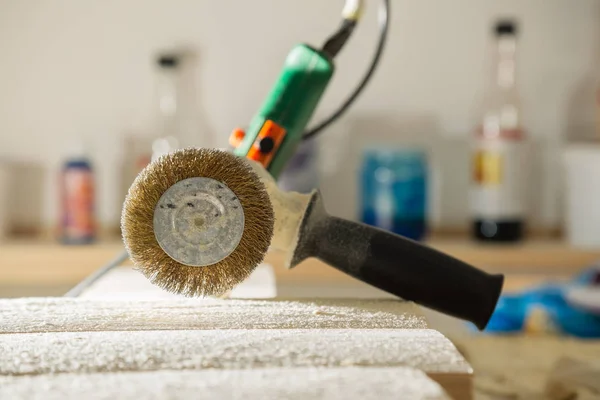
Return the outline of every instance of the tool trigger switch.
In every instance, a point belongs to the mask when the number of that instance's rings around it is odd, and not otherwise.
[[[261,153],[266,154],[270,153],[274,148],[275,146],[275,142],[273,138],[269,137],[263,137],[258,144],[259,145],[259,149]]]

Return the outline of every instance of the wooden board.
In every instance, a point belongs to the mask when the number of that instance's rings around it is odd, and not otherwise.
[[[355,366],[394,367],[405,366],[419,369],[433,376],[448,374],[471,374],[470,366],[459,354],[451,342],[438,332],[430,329],[401,330],[393,329],[312,329],[308,330],[290,329],[230,329],[232,330],[111,331],[87,332],[56,332],[32,334],[0,334],[0,375],[25,375],[51,373],[79,373],[144,371],[160,369],[202,369],[206,368],[233,369],[286,367],[340,367]]]
[[[0,399],[54,400],[78,400],[85,399],[104,400],[127,399],[162,400],[166,399],[247,400],[280,399],[293,400],[345,400],[349,399],[376,400],[401,398],[419,400],[441,400],[450,399],[441,387],[420,371],[408,368],[351,368],[281,368],[277,369],[173,371],[169,370],[126,373],[70,374],[7,377],[0,377]]]
[[[413,303],[399,300],[356,300],[350,299],[276,300],[194,299],[133,301],[103,300],[60,298],[33,298],[29,299],[0,300],[0,333],[29,333],[52,332],[170,330],[251,329],[325,329],[329,328],[374,329],[424,329],[428,327],[425,318]]]
[[[436,330],[426,329],[426,323],[417,308],[410,303],[394,300],[207,300],[122,301],[54,298],[50,299],[24,299],[0,301],[0,318],[3,322],[0,337],[0,376],[43,375],[53,373],[116,373],[170,370],[195,370],[218,369],[222,370],[279,368],[412,368],[422,371],[438,383],[454,398],[470,399],[472,370],[451,342]]]
[[[386,368],[409,367],[422,371],[442,386],[451,396],[463,399],[470,391],[471,368],[459,354],[450,341],[438,332],[428,329],[399,330],[395,329],[312,329],[244,330],[153,331],[101,332],[57,332],[33,334],[0,334],[0,375],[29,375],[69,373],[132,372],[161,370],[250,369],[301,367],[337,368],[344,367],[382,367]]]

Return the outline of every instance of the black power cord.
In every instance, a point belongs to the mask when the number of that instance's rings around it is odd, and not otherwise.
[[[357,20],[350,20],[344,19],[340,27],[336,33],[329,38],[323,46],[322,50],[333,59],[339,53],[348,40],[357,24]]]
[[[355,89],[347,98],[338,109],[327,118],[314,127],[306,131],[303,135],[303,141],[312,138],[341,117],[346,112],[359,96],[369,82],[378,66],[386,43],[389,29],[390,15],[390,0],[383,0],[379,12],[379,37],[376,49],[371,62],[365,74]],[[354,28],[355,22],[351,22],[345,21],[337,32],[324,45],[323,50],[333,56],[337,55],[349,37]]]

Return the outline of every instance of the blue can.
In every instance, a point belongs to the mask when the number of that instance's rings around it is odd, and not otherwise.
[[[361,219],[364,223],[390,231],[415,240],[422,240],[427,232],[427,183],[428,169],[427,154],[423,149],[413,148],[373,148],[365,151],[363,155],[361,174]]]

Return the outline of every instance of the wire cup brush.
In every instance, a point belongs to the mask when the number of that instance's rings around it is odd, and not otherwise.
[[[121,221],[124,243],[133,263],[149,280],[168,291],[189,296],[204,296],[221,295],[247,278],[264,257],[269,247],[273,235],[274,217],[273,209],[264,185],[248,165],[233,155],[217,150],[200,149],[179,151],[165,155],[150,164],[139,174],[130,188],[124,204]]]
[[[495,308],[503,283],[503,275],[491,275],[454,258],[411,240],[377,228],[331,216],[325,211],[319,190],[307,195],[279,190],[273,178],[257,163],[220,150],[206,149],[185,149],[168,154],[154,161],[139,174],[130,189],[124,204],[121,223],[124,243],[134,264],[150,281],[168,291],[189,296],[217,296],[227,292],[248,277],[271,248],[286,252],[286,268],[295,267],[307,258],[314,257],[366,283],[400,297],[452,316],[473,322],[479,329],[484,329]]]

